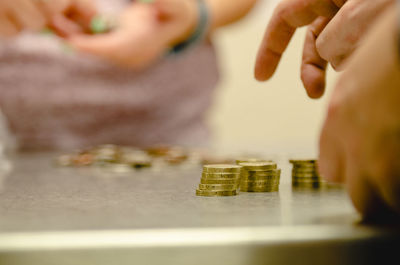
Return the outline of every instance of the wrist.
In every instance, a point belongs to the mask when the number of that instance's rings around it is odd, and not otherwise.
[[[179,41],[175,42],[171,50],[172,53],[178,53],[197,43],[205,38],[208,33],[209,28],[210,16],[208,8],[205,0],[190,0],[194,7],[195,7],[196,13],[193,17],[195,18],[195,23],[191,24],[190,30],[186,31],[186,33],[183,38]]]
[[[186,18],[186,22],[184,27],[182,29],[181,33],[175,38],[170,42],[171,46],[178,45],[176,44],[181,43],[189,39],[194,33],[199,24],[199,7],[198,0],[183,0],[182,3],[182,11],[183,9],[185,14],[183,14]]]

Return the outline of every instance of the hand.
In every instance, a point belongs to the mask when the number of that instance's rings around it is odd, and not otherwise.
[[[318,98],[323,95],[325,87],[325,78],[327,62],[331,63],[335,69],[341,69],[345,61],[357,47],[361,38],[365,35],[371,24],[386,7],[394,2],[393,0],[284,0],[275,10],[268,26],[258,53],[255,71],[255,78],[261,81],[271,78],[276,69],[280,59],[295,31],[298,27],[309,25],[304,46],[301,70],[301,78],[308,94],[312,98]]]
[[[117,29],[109,33],[95,36],[87,35],[76,36],[70,39],[72,46],[78,50],[100,57],[110,62],[118,65],[135,69],[142,69],[155,61],[164,54],[172,46],[186,39],[193,32],[198,20],[197,7],[197,2],[194,0],[156,0],[153,4],[135,2],[124,12],[120,18]]]
[[[23,30],[38,31],[48,26],[56,31],[60,36],[68,36],[74,34],[81,33],[89,28],[90,22],[92,18],[96,13],[94,6],[90,0],[11,0],[0,0],[0,37],[11,37],[17,35]]]
[[[375,215],[383,209],[388,208],[400,215],[400,66],[398,44],[397,12],[395,8],[386,12],[379,23],[368,36],[363,45],[354,55],[338,82],[334,91],[320,139],[320,147],[319,170],[323,176],[332,181],[345,181],[355,206],[361,213],[368,216]]]

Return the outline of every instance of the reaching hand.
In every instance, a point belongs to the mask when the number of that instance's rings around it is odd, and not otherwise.
[[[320,149],[319,168],[322,175],[332,181],[342,181],[346,182],[350,195],[356,208],[365,215],[372,215],[379,216],[383,209],[390,209],[400,215],[400,66],[398,44],[397,12],[395,8],[382,16],[382,21],[376,26],[348,64],[336,86],[330,104],[328,113],[320,139]]]
[[[327,62],[331,63],[334,68],[341,69],[345,61],[357,47],[361,39],[378,16],[394,0],[283,0],[275,10],[267,28],[258,54],[255,69],[255,77],[261,81],[271,78],[276,69],[278,64],[296,29],[309,24],[305,42],[301,70],[301,78],[308,94],[312,98],[318,98],[323,95],[325,87],[325,74]]]

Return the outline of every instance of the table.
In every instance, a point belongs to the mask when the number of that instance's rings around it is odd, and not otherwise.
[[[233,197],[197,197],[194,192],[201,176],[201,167],[173,167],[155,170],[147,169],[125,173],[89,168],[60,168],[51,163],[56,154],[46,153],[17,155],[12,160],[14,170],[6,176],[0,177],[0,264],[42,264],[209,264],[373,264],[385,257],[395,256],[400,244],[399,229],[392,227],[377,227],[362,225],[345,191],[341,189],[323,190],[292,190],[290,183],[290,167],[286,161],[278,161],[282,169],[282,179],[279,193],[241,193]]]

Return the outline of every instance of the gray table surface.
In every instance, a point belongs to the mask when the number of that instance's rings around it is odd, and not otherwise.
[[[241,193],[233,197],[196,197],[195,190],[201,176],[201,167],[182,168],[174,167],[161,170],[145,170],[119,174],[111,171],[86,168],[57,168],[52,163],[55,154],[26,154],[13,159],[13,170],[8,175],[0,177],[0,264],[133,264],[173,264],[226,264],[324,264],[349,264],[353,262],[370,264],[379,252],[390,250],[387,246],[399,246],[397,229],[382,227],[372,227],[358,224],[359,219],[344,189],[337,189],[318,191],[293,191],[290,184],[290,167],[286,161],[279,161],[282,168],[282,178],[279,192],[267,193]],[[372,249],[376,255],[366,255]]]

